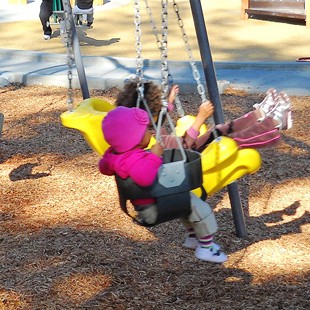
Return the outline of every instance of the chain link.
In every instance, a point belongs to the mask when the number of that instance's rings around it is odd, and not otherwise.
[[[178,19],[178,23],[180,27],[182,33],[182,37],[184,41],[188,55],[190,64],[192,69],[193,78],[194,78],[197,84],[197,90],[202,102],[203,102],[207,101],[205,88],[201,82],[200,77],[201,79],[200,74],[197,68],[193,55],[190,45],[188,41],[188,38],[185,32],[183,22],[181,18],[178,6],[176,2],[176,0],[173,0],[173,7]],[[214,125],[215,124],[213,115],[207,119],[210,125]],[[215,126],[213,126],[212,132],[213,130],[214,137],[218,137],[217,132]]]
[[[66,46],[67,52],[68,58],[67,56],[68,70],[68,97],[67,102],[68,110],[73,113],[74,107],[73,93],[72,86],[72,68],[74,61],[73,43],[72,30],[73,17],[72,12],[71,6],[69,2],[69,0],[63,0],[64,12],[65,20],[64,25],[65,29],[61,31],[61,35],[62,35]]]
[[[178,5],[175,0],[173,0],[173,7],[178,19],[178,23],[180,27],[182,33],[182,37],[184,41],[188,55],[190,64],[192,69],[193,77],[195,80],[197,84],[197,90],[201,98],[201,102],[207,101],[206,100],[206,95],[205,88],[202,84],[200,80],[201,77],[196,65],[190,45],[188,41],[188,38],[185,32],[184,28],[184,24],[181,18]]]
[[[159,50],[161,50],[161,42],[159,38],[159,36],[156,25],[154,18],[153,18],[151,10],[148,4],[147,0],[145,0],[146,9],[147,13],[149,16],[150,21],[152,26],[152,30],[156,38],[156,43]]]
[[[141,37],[142,31],[140,25],[141,25],[140,6],[140,2],[139,0],[135,0],[134,5],[134,10],[135,14],[134,18],[135,30],[135,36],[136,40],[135,47],[137,53],[136,62],[137,67],[136,74],[138,82],[137,88],[139,89],[142,85],[143,73],[143,59],[141,55],[142,47]]]
[[[148,0],[144,0],[145,2],[146,8],[147,14],[148,12],[149,17],[152,27],[153,32],[156,38],[156,42],[157,46],[160,51],[162,50],[162,46],[161,42],[159,38],[158,29],[157,31],[156,23],[152,15],[152,13],[147,1]],[[173,83],[173,78],[169,71],[169,67],[168,69],[168,84]]]
[[[72,64],[73,62],[71,57],[68,57],[68,80],[69,84],[68,89],[68,93],[67,106],[69,111],[72,112],[73,112],[74,108],[73,89],[72,91]]]
[[[162,70],[161,68],[162,82],[162,105],[165,107],[169,106],[168,105],[167,101],[168,93],[168,68],[167,55],[168,23],[168,9],[167,11],[168,0],[163,0],[161,1],[162,7],[162,15],[161,13],[162,24],[161,35],[162,33],[161,50],[161,62]]]
[[[149,17],[152,27],[153,32],[156,38],[156,41],[158,49],[161,51],[161,42],[159,39],[158,33],[155,21],[153,18],[150,7],[149,6],[147,0],[145,0],[146,10],[149,16]],[[186,114],[185,113],[183,109],[182,104],[179,98],[178,94],[176,94],[175,99],[175,103],[178,115],[180,116],[178,117],[182,117]],[[168,85],[173,85],[173,77],[169,69],[169,65],[168,67]]]

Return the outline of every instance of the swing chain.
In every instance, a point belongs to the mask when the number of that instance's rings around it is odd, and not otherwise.
[[[156,38],[156,42],[157,46],[160,51],[162,50],[162,45],[158,35],[158,31],[156,25],[156,23],[152,15],[151,9],[148,4],[147,0],[144,0],[145,2],[147,14],[149,15],[150,22],[151,22],[153,34],[154,34]],[[173,78],[170,72],[168,67],[168,84],[172,84],[173,82]]]
[[[142,31],[140,26],[141,22],[140,9],[140,2],[139,0],[135,0],[134,5],[135,17],[134,15],[135,32],[135,36],[136,40],[135,47],[137,53],[136,62],[137,66],[136,75],[138,80],[138,84],[137,86],[138,90],[142,85],[143,73],[143,59],[141,55],[142,48],[141,35]]]
[[[151,9],[148,4],[147,0],[145,0],[146,10],[149,16],[149,17],[152,27],[153,32],[156,38],[156,43],[159,50],[161,50],[161,42],[159,38],[157,29],[155,21],[152,15]]]
[[[168,76],[169,78],[168,69],[167,49],[168,35],[168,13],[167,8],[168,0],[162,0],[162,31],[161,30],[162,37],[161,52],[162,50],[161,56],[162,68],[161,73],[162,71],[162,108],[158,120],[158,125],[157,123],[158,129],[156,135],[156,140],[159,141],[160,135],[160,130],[162,123],[163,117],[165,114],[168,121],[173,134],[175,136],[184,162],[186,161],[186,155],[183,146],[181,142],[177,137],[173,122],[167,110],[168,102],[167,103],[168,89]]]
[[[188,39],[188,37],[185,32],[184,28],[184,24],[181,18],[178,5],[175,0],[173,0],[173,7],[178,19],[178,23],[180,27],[182,33],[182,37],[184,41],[188,55],[193,74],[193,76],[197,84],[197,90],[201,98],[201,102],[207,101],[206,100],[206,94],[205,89],[200,80],[201,77],[196,65],[190,45]]]
[[[168,0],[163,0],[161,1],[162,5],[162,12],[161,16],[162,20],[162,27],[161,32],[162,36],[161,47],[161,63],[162,67],[161,71],[162,77],[162,99],[161,97],[163,107],[167,108],[168,104],[167,102],[168,92],[168,72],[167,53],[167,49],[168,27],[168,13],[167,8]]]
[[[152,15],[151,10],[148,4],[147,0],[145,0],[146,10],[149,16],[149,17],[152,27],[153,32],[156,38],[156,41],[158,49],[161,51],[161,43],[159,39],[158,33],[155,21]],[[175,99],[175,103],[178,115],[180,116],[178,117],[183,117],[185,114],[180,100],[178,94],[176,94]],[[171,72],[170,74],[169,66],[168,69],[168,85],[173,85],[173,78]]]
[[[193,76],[196,81],[197,85],[197,90],[200,96],[201,100],[201,102],[205,102],[207,100],[205,88],[201,82],[200,78],[200,74],[197,68],[193,55],[187,36],[184,29],[184,24],[181,18],[176,0],[173,0],[173,4],[174,10],[177,15],[178,19],[178,23],[180,27],[182,33],[182,37],[184,41],[188,54],[189,60],[192,70]],[[215,124],[213,115],[208,120],[209,124]],[[218,137],[218,135],[215,126],[213,126],[213,130],[214,137]]]
[[[68,96],[69,96],[67,100],[68,110],[71,112],[73,112],[74,108],[73,89],[72,91],[72,65],[73,61],[72,57],[68,56],[68,80],[69,84],[68,89]]]
[[[63,0],[64,11],[65,17],[65,31],[61,33],[64,37],[67,51],[68,59],[68,92],[68,97],[67,102],[68,110],[73,113],[74,107],[73,93],[72,86],[72,69],[74,61],[73,43],[72,32],[72,25],[73,19],[71,7],[69,3],[69,0]]]

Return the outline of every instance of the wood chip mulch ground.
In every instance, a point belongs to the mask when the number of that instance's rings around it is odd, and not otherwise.
[[[215,240],[229,256],[228,261],[221,265],[198,261],[191,250],[182,248],[184,230],[177,221],[163,224],[148,230],[133,223],[120,209],[114,179],[100,174],[97,167],[99,158],[88,146],[78,131],[61,126],[60,114],[66,110],[67,89],[58,87],[10,85],[0,90],[0,110],[5,118],[0,147],[0,309],[42,310],[47,309],[192,309],[310,309],[310,144],[310,133],[309,97],[291,97],[294,120],[294,128],[283,132],[283,145],[275,149],[260,151],[263,161],[261,169],[253,175],[242,177],[238,182],[248,233],[248,239],[240,239],[236,237],[228,194],[225,188],[207,199],[214,210],[220,228]],[[262,100],[264,94],[251,95],[228,88],[221,97],[226,120],[240,116],[251,109],[253,104]],[[182,95],[182,100],[187,113],[196,114],[199,100],[196,95]],[[91,91],[92,96],[114,102],[117,89],[106,91]],[[78,89],[74,93],[76,103],[82,99]]]

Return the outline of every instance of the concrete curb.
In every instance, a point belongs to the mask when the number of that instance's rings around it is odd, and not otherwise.
[[[215,62],[214,65],[218,81],[218,86],[220,94],[229,86],[252,93],[264,93],[271,87],[286,91],[290,95],[310,95],[310,62],[277,62],[263,63],[257,62],[253,63],[247,62]],[[54,54],[31,51],[0,49],[0,77],[12,83],[19,82],[28,85],[43,85],[68,86],[67,54]],[[126,80],[136,77],[136,59],[130,58],[122,58],[87,56],[83,56],[83,60],[89,89],[106,89],[114,86],[123,87]],[[169,68],[175,83],[179,84],[183,94],[197,91],[197,85],[192,73],[189,61],[168,61]],[[161,61],[145,59],[143,70],[145,79],[152,80],[158,85],[161,81]],[[202,63],[197,61],[196,66],[201,78],[201,83],[205,83]],[[76,69],[73,73],[73,88],[80,88]]]
[[[5,78],[1,77],[0,78],[0,88],[7,86],[10,82]]]
[[[0,49],[0,63],[2,70],[0,77],[4,78],[11,83],[23,83],[26,85],[43,85],[68,86],[68,79],[67,54],[53,54],[37,52]],[[82,56],[89,89],[107,89],[115,86],[121,88],[127,80],[134,78],[136,74],[136,59],[128,58],[99,57],[91,56]],[[196,82],[192,75],[190,64],[184,61],[169,61],[169,65],[170,71],[175,78],[174,82],[180,85],[183,93],[187,93],[196,92]],[[149,60],[145,59],[143,70],[145,79],[151,80],[160,86],[161,80],[161,62],[158,60]],[[219,92],[222,93],[229,86],[229,82],[225,81],[218,81]],[[74,69],[73,76],[72,85],[75,89],[80,87],[77,73]],[[201,63],[197,62],[197,68],[200,73],[202,83],[205,83]]]

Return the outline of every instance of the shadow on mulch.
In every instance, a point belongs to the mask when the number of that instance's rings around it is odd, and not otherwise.
[[[307,292],[310,273],[306,271],[293,279],[299,284],[285,283],[280,275],[260,285],[252,285],[253,275],[245,270],[234,268],[225,268],[196,261],[188,250],[181,249],[174,241],[170,242],[156,228],[154,234],[160,238],[155,242],[141,242],[131,240],[117,233],[109,231],[93,231],[86,229],[80,230],[67,227],[59,227],[25,235],[21,234],[13,238],[1,239],[2,256],[2,261],[0,281],[2,287],[0,304],[3,308],[7,304],[9,309],[20,309],[12,307],[13,301],[23,309],[90,309],[196,309],[202,308],[208,309],[262,309],[262,306],[272,309],[306,309],[309,296]],[[170,227],[165,223],[165,232],[172,236],[175,226],[174,222]]]
[[[34,173],[33,174],[32,169],[39,166],[39,164],[37,163],[29,163],[22,165],[15,169],[11,171],[10,175],[9,173],[10,180],[14,182],[16,181],[28,179],[36,179],[44,177],[50,176],[51,173],[50,172],[46,173],[45,172],[41,173]]]
[[[308,98],[292,98],[296,120],[293,129],[283,133],[284,145],[276,149],[261,151],[263,160],[261,169],[255,175],[242,177],[238,182],[249,238],[243,239],[236,238],[228,196],[225,189],[206,199],[215,211],[220,229],[215,239],[230,257],[224,265],[211,264],[197,260],[193,251],[181,247],[184,237],[184,230],[177,221],[162,224],[148,230],[134,224],[119,210],[117,193],[114,181],[98,174],[97,159],[78,132],[61,126],[59,116],[65,109],[63,103],[66,91],[56,87],[35,86],[1,91],[0,96],[0,110],[6,114],[3,135],[1,142],[0,167],[1,186],[0,191],[0,258],[1,262],[0,285],[0,309],[40,310],[45,309],[274,309],[307,310],[310,304],[310,262],[309,243],[310,204],[308,191],[310,179],[309,158],[309,129]],[[262,97],[231,91],[222,97],[226,120],[241,115]],[[186,113],[194,114],[198,106],[196,96],[183,96]],[[95,95],[110,102],[113,95],[97,91]]]

